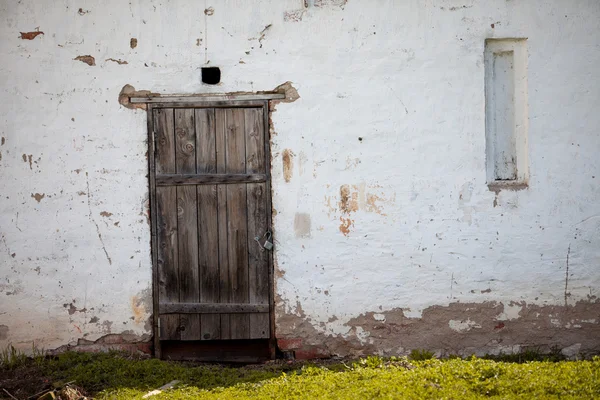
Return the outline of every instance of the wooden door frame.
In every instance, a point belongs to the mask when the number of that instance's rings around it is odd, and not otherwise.
[[[130,98],[131,103],[146,103],[147,114],[149,186],[150,199],[151,241],[152,271],[153,321],[152,326],[153,331],[154,357],[161,358],[162,354],[161,348],[159,322],[158,252],[157,211],[156,186],[155,155],[155,137],[153,111],[159,108],[213,108],[262,107],[264,122],[263,121],[265,153],[267,201],[267,228],[272,232],[271,154],[270,145],[269,100],[285,98],[285,94],[277,93],[270,94],[244,95],[202,96],[193,96],[183,97],[179,96],[136,98]],[[275,358],[276,345],[275,332],[274,293],[274,269],[273,252],[269,250],[268,261],[268,269],[269,311],[270,334],[269,345],[271,359]]]

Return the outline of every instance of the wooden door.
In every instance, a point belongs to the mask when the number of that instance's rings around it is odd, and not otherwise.
[[[157,327],[160,341],[220,341],[238,339],[271,339],[271,254],[254,239],[270,231],[269,151],[266,124],[266,101],[253,106],[175,107],[151,108],[154,152],[151,164],[151,188],[154,209],[153,222],[155,237],[155,309],[158,313]]]

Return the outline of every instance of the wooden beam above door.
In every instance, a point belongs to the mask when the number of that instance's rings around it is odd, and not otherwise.
[[[285,99],[285,93],[257,93],[255,94],[218,94],[196,95],[170,96],[160,96],[130,97],[130,103],[187,103],[211,102],[226,101],[237,101],[260,100],[266,100]]]

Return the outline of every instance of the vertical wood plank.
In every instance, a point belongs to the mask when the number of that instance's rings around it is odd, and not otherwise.
[[[262,183],[247,185],[248,236],[247,240],[248,252],[249,301],[253,304],[269,304],[269,264],[268,260],[269,252],[263,249],[254,240],[254,236],[261,236],[268,229],[267,218],[266,196],[267,196],[266,184]],[[266,338],[270,337],[269,328],[269,313],[263,314],[251,314],[249,317],[250,329],[250,338]]]
[[[266,182],[267,204],[267,225],[273,232],[272,219],[271,188],[271,160],[270,137],[269,112],[270,108],[270,101],[265,101],[263,104],[263,118],[264,136],[266,173],[268,177]],[[276,357],[276,349],[275,322],[274,299],[273,252],[271,251],[268,255],[268,287],[269,299],[270,343],[270,354],[272,360]]]
[[[229,184],[227,188],[228,242],[230,301],[237,303],[249,303],[248,270],[247,205],[246,184]],[[226,109],[227,128],[226,133],[226,149],[227,173],[246,173],[246,153],[244,109]],[[231,332],[231,339],[249,339],[249,314],[236,314],[230,316]]]
[[[179,302],[179,280],[178,257],[178,243],[176,205],[176,188],[172,187],[157,187],[156,191],[157,203],[157,224],[158,242],[157,261],[158,265],[159,299],[162,302]],[[179,329],[180,323],[179,315],[176,314],[160,315],[160,340],[178,340],[181,338]]]
[[[192,186],[177,186],[178,247],[179,255],[179,301],[184,302],[200,302],[200,286],[198,266],[198,231],[197,198],[196,188]],[[175,125],[175,145],[176,173],[183,174],[196,174],[196,139],[194,113],[194,109],[175,109],[174,113]],[[181,340],[200,340],[200,316],[196,314],[180,315]]]
[[[192,174],[196,173],[196,138],[194,116],[194,109],[174,109],[175,129],[175,146],[176,168],[176,173],[185,173]]]
[[[198,232],[200,289],[202,303],[219,303],[219,284],[220,280],[219,267],[219,253],[218,204],[217,185],[199,185],[197,189],[198,205]],[[217,173],[215,109],[198,109],[195,111],[197,146],[197,173]],[[221,338],[221,317],[217,314],[205,314],[200,316],[201,334],[201,340],[213,340]]]
[[[197,157],[196,164],[196,171],[198,174],[207,173],[217,173],[216,152],[216,137],[215,114],[215,109],[211,108],[195,110],[196,133],[196,141],[197,145],[196,156]]]
[[[217,185],[217,200],[218,210],[217,214],[218,234],[219,284],[219,303],[230,303],[229,273],[227,215],[227,194],[226,185]],[[217,173],[227,173],[226,147],[226,128],[227,122],[225,109],[215,109],[216,149],[216,161]],[[231,339],[230,318],[230,314],[220,314],[221,329],[220,331],[221,339]]]
[[[156,142],[155,162],[156,174],[164,174],[175,173],[175,149],[174,126],[174,109],[164,108],[166,109],[156,109],[154,114],[155,118]]]
[[[237,303],[249,303],[248,269],[248,242],[247,231],[246,184],[232,184],[227,186],[228,243],[230,302]],[[245,339],[249,338],[249,314],[233,314],[230,317],[232,339]]]
[[[265,154],[264,137],[263,114],[262,108],[249,108],[244,109],[245,145],[246,173],[251,174],[253,173],[262,174],[266,173],[265,168]]]
[[[255,184],[247,184],[247,213],[248,235],[247,241],[248,253],[249,301],[253,304],[269,304],[269,291],[268,252],[260,247],[253,238],[257,236],[262,237],[268,229],[267,218],[266,183],[257,183]],[[265,173],[265,155],[263,117],[263,110],[254,108],[244,109],[245,125],[246,155],[246,163],[247,173]],[[269,313],[254,313],[249,315],[249,330],[250,338],[269,338]]]
[[[147,104],[147,125],[148,135],[147,139],[148,149],[148,170],[150,202],[151,238],[152,274],[152,321],[153,343],[154,347],[153,356],[159,359],[162,357],[159,326],[159,317],[158,312],[159,296],[158,273],[158,262],[157,253],[158,249],[157,226],[156,186],[155,175],[155,117],[153,105]]]
[[[157,216],[157,264],[159,301],[179,302],[179,278],[176,205],[176,189],[172,187],[156,187]],[[156,134],[155,168],[157,173],[176,173],[175,159],[174,114],[173,109],[156,109],[154,115]],[[179,323],[179,314],[160,315],[160,331],[159,335],[161,340],[180,340]]]
[[[177,209],[178,228],[179,272],[180,277],[179,284],[179,301],[197,303],[200,299],[200,292],[198,272],[198,246],[197,205],[196,188],[193,186],[182,186],[176,188],[177,194]],[[200,340],[200,316],[197,314],[180,315],[181,340]]]

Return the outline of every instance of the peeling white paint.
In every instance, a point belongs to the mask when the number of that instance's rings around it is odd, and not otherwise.
[[[518,304],[512,302],[508,304],[503,304],[504,308],[503,312],[496,317],[496,319],[501,321],[514,320],[520,318],[519,314],[522,310],[522,306]]]
[[[356,327],[356,331],[355,334],[358,339],[361,343],[365,343],[369,342],[370,337],[369,339],[370,334],[367,330],[366,332],[362,327]],[[372,339],[371,342],[372,344]]]
[[[381,314],[377,314],[377,313],[373,315],[373,318],[378,321],[382,321],[382,322],[386,320],[385,315]]]
[[[497,301],[506,305],[498,320],[519,322],[522,305],[565,305],[566,252],[571,245],[567,305],[599,295],[600,275],[595,267],[600,259],[600,164],[597,155],[600,145],[595,126],[600,119],[592,104],[600,103],[598,85],[596,64],[600,64],[600,51],[590,36],[600,12],[598,5],[577,6],[554,0],[533,4],[489,0],[475,3],[471,8],[450,12],[444,2],[431,6],[416,2],[386,3],[384,14],[400,16],[394,27],[387,18],[373,17],[382,10],[354,0],[347,3],[343,23],[327,19],[327,29],[340,30],[335,42],[354,54],[326,51],[327,44],[305,50],[352,69],[351,74],[318,64],[331,81],[321,80],[317,89],[312,83],[295,79],[301,98],[293,104],[280,104],[274,116],[276,136],[274,148],[303,152],[316,167],[316,177],[306,174],[283,184],[281,157],[273,158],[277,238],[276,256],[286,277],[277,281],[277,290],[283,301],[308,290],[307,277],[330,286],[333,295],[324,302],[317,295],[302,301],[303,309],[317,330],[324,322],[331,332],[347,337],[348,331],[343,322],[366,312],[402,309],[408,318],[423,318],[423,310],[436,305]],[[529,135],[530,188],[522,191],[502,191],[497,196],[486,187],[483,47],[485,39],[493,37],[528,37]],[[358,200],[358,210],[346,214],[339,209],[341,185],[380,185],[378,195],[396,199],[381,206],[383,215],[366,211]],[[298,211],[309,213],[315,226],[322,226],[302,248],[293,235],[293,216]],[[304,106],[320,126],[313,135],[297,136],[311,128],[294,129]],[[327,18],[316,12],[301,23],[321,32],[311,18],[323,21]],[[340,232],[341,218],[352,220],[347,237]],[[367,38],[367,26],[378,33]],[[337,316],[340,320],[328,324],[329,317]],[[354,65],[360,57],[367,61]],[[580,60],[577,68],[570,60]]]
[[[564,356],[570,359],[575,359],[579,356],[581,347],[581,343],[577,343],[562,349],[561,352]]]
[[[560,319],[552,318],[551,317],[550,321],[553,326],[558,327],[562,327],[562,325]]]
[[[405,309],[404,311],[403,309],[403,314],[408,318],[421,318],[422,316],[422,311],[421,309],[413,310],[409,309]]]
[[[465,320],[451,320],[448,322],[448,326],[453,330],[457,332],[462,333],[470,331],[472,329],[476,329],[481,328],[481,325],[469,319]]]

